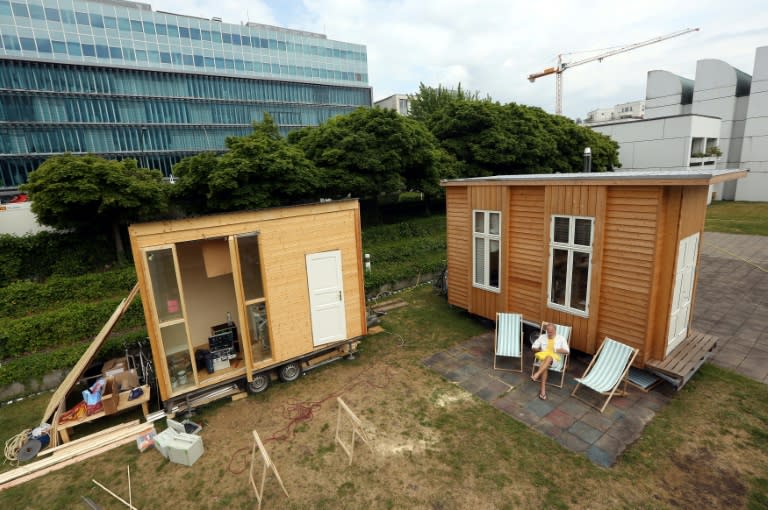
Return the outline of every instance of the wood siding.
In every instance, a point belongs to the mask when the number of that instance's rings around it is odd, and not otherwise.
[[[504,267],[506,274],[507,311],[522,313],[525,320],[539,322],[542,315],[541,289],[542,285],[546,286],[548,257],[545,249],[548,237],[548,222],[545,216],[545,187],[519,187],[508,189],[509,203],[505,232],[507,240],[507,263]]]
[[[470,250],[471,242],[471,212],[469,208],[468,191],[467,187],[451,187],[446,189],[446,225],[448,302],[454,305],[469,310],[469,289],[471,285],[471,254]]]
[[[600,311],[597,334],[599,342],[606,336],[640,349],[640,359],[645,359],[646,351],[645,339],[652,316],[650,310],[653,286],[654,266],[657,248],[658,218],[662,209],[663,187],[613,187],[608,189],[607,200],[601,286]]]

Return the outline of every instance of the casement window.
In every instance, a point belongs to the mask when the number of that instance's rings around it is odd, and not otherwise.
[[[479,288],[499,292],[500,272],[500,248],[501,216],[500,212],[475,210],[473,214],[473,285]]]
[[[548,304],[550,308],[558,309],[582,316],[588,316],[592,248],[593,244],[594,219],[588,217],[566,216],[554,215],[551,222],[550,244]]]

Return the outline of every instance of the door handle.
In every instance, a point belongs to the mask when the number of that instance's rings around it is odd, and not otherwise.
[[[342,291],[339,291],[338,294],[339,301],[342,301]]]

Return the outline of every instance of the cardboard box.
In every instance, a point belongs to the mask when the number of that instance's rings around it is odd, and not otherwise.
[[[105,415],[114,414],[117,410],[119,399],[119,389],[113,377],[109,377],[106,379],[106,383],[102,397],[102,404]]]
[[[118,386],[118,391],[127,391],[136,387],[139,386],[139,382],[138,377],[134,369],[116,374],[114,377],[115,384]]]
[[[128,369],[127,358],[116,358],[106,361],[102,368],[102,373],[105,378],[117,375],[127,370]]]

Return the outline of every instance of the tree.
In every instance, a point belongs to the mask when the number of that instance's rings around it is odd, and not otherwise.
[[[448,105],[458,100],[481,101],[479,92],[469,93],[463,90],[460,82],[455,89],[449,89],[439,84],[437,88],[429,87],[420,82],[418,93],[411,97],[410,106],[410,114],[411,118],[422,122],[429,126],[431,117]],[[486,97],[485,101],[491,101],[490,97]]]
[[[324,196],[336,197],[350,194],[362,198],[374,198],[383,193],[397,192],[407,189],[415,189],[432,196],[440,193],[439,178],[453,175],[448,173],[452,168],[451,158],[442,152],[435,139],[422,123],[400,115],[392,110],[360,108],[349,114],[333,118],[321,126],[303,129],[289,134],[289,142],[303,150],[321,172]]]
[[[28,183],[21,187],[22,191],[29,194],[32,204],[31,208],[40,223],[59,229],[70,229],[85,233],[97,231],[113,233],[118,261],[124,261],[125,256],[120,229],[132,221],[148,219],[164,213],[167,209],[167,188],[159,171],[138,168],[135,160],[127,159],[120,161],[107,160],[93,155],[79,156],[65,154],[47,159],[43,164],[30,174]]]
[[[463,93],[459,87],[455,93],[440,87],[436,90],[422,85],[412,106],[419,114],[422,121],[440,142],[443,148],[455,157],[459,164],[461,177],[507,174],[578,172],[583,169],[582,156],[585,147],[592,147],[594,171],[603,171],[618,166],[618,145],[607,137],[575,123],[567,118],[548,114],[541,109],[513,103],[503,104]]]
[[[188,212],[197,213],[241,210],[285,205],[315,198],[319,184],[317,171],[300,148],[289,145],[280,135],[277,126],[269,115],[265,114],[263,122],[253,124],[253,132],[244,137],[230,137],[226,140],[227,152],[220,156],[212,154],[200,154],[183,160],[174,167],[174,173],[178,178],[172,195]]]

